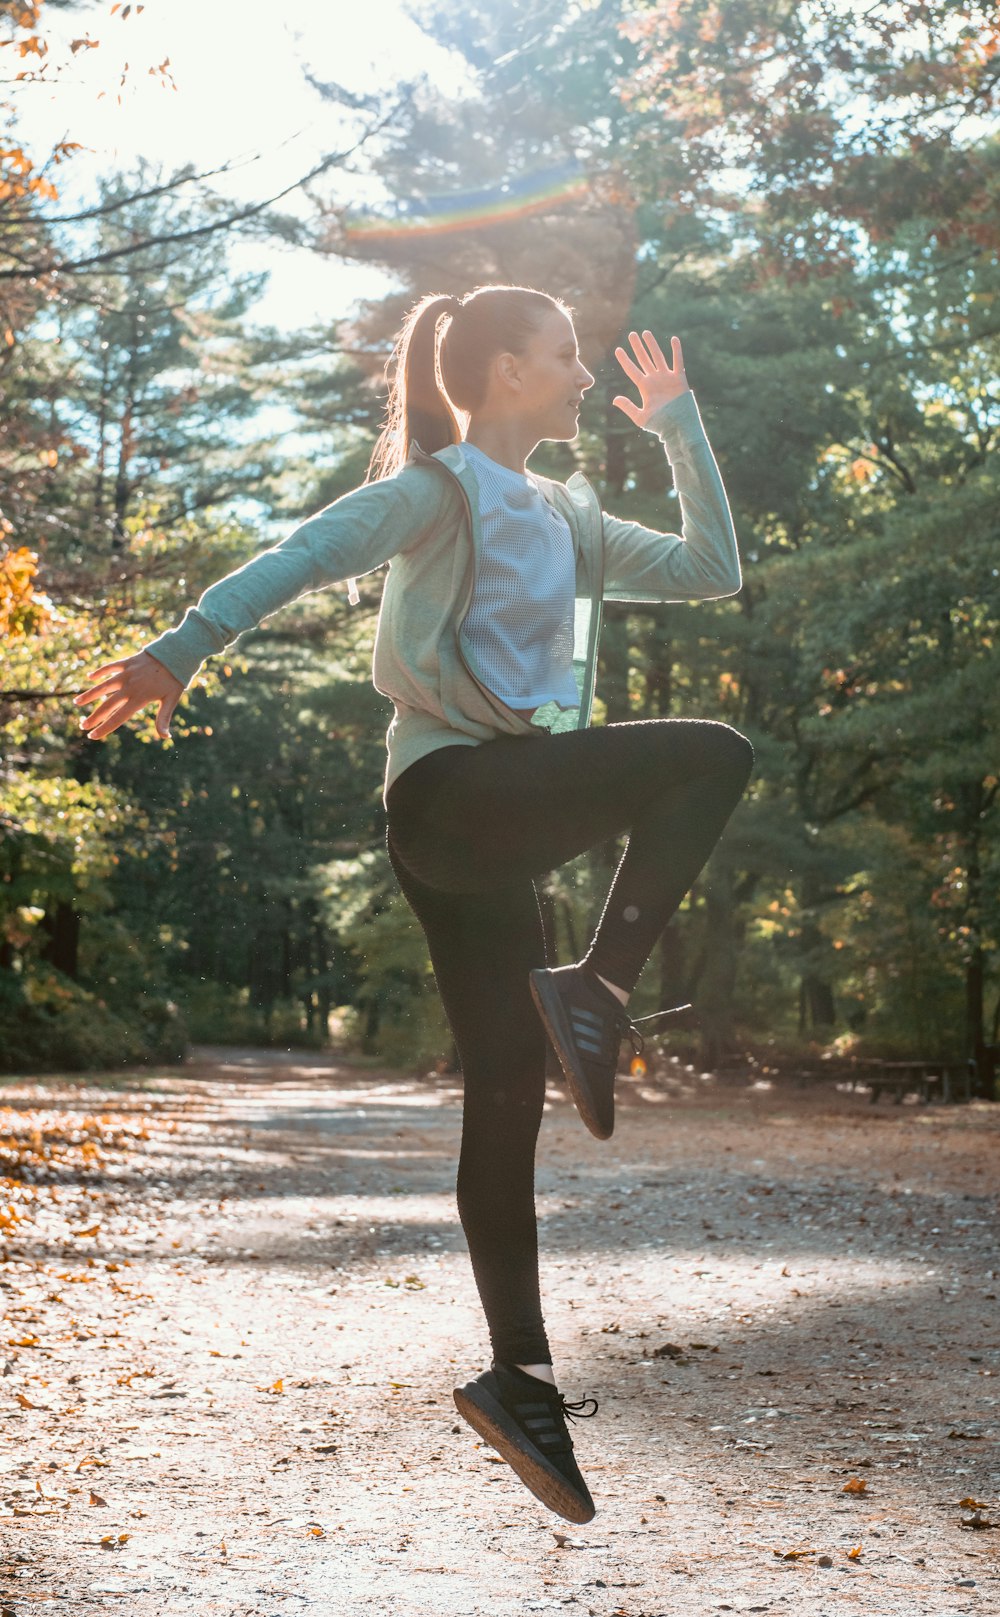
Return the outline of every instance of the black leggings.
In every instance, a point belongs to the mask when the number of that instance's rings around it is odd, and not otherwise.
[[[748,740],[725,724],[694,720],[657,720],[439,749],[417,761],[394,781],[387,796],[389,856],[405,896],[426,935],[438,988],[461,1061],[465,1094],[462,1142],[458,1173],[458,1206],[497,1361],[551,1363],[540,1304],[534,1190],[534,1155],[545,1092],[545,1036],[529,991],[528,972],[547,963],[534,878],[623,832],[630,835],[587,959],[601,976],[630,992],[662,931],[697,877],[746,786],[754,758]]]

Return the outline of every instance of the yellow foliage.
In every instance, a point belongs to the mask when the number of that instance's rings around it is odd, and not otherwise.
[[[43,633],[52,615],[43,597],[35,594],[34,583],[38,568],[38,556],[26,547],[12,548],[6,545],[0,551],[0,636],[10,639]]]

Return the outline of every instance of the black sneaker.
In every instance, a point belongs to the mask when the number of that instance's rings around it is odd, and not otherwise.
[[[458,1413],[507,1461],[524,1484],[546,1506],[569,1521],[583,1524],[595,1516],[594,1502],[576,1464],[565,1418],[591,1417],[598,1409],[597,1400],[587,1399],[569,1405],[555,1387],[515,1367],[494,1362],[493,1367],[453,1393]]]
[[[627,1036],[637,1056],[644,1047],[643,1037],[623,1005],[587,968],[579,964],[561,968],[532,970],[529,975],[531,991],[544,1026],[562,1066],[570,1093],[587,1128],[599,1139],[608,1139],[614,1130],[614,1086],[622,1040]],[[684,1004],[639,1020],[646,1021],[691,1008]]]

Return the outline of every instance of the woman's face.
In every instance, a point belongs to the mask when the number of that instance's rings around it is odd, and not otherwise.
[[[538,440],[571,440],[577,436],[579,411],[584,393],[594,384],[594,378],[580,360],[575,331],[571,320],[562,311],[555,309],[545,316],[521,354],[503,356],[504,360],[512,362],[510,377],[516,384],[516,408]]]

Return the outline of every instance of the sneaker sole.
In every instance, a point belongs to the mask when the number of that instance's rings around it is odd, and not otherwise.
[[[456,1409],[478,1435],[494,1447],[528,1489],[545,1505],[568,1521],[582,1525],[592,1520],[596,1512],[592,1503],[583,1500],[562,1476],[529,1441],[501,1404],[482,1389],[474,1385],[453,1390]]]
[[[594,1110],[592,1096],[582,1071],[576,1066],[572,1055],[573,1043],[572,1034],[558,992],[553,989],[541,972],[532,971],[529,975],[529,985],[537,1010],[560,1063],[572,1098],[585,1125],[594,1136],[602,1140],[609,1139],[614,1129],[614,1118],[609,1128],[599,1120]]]

